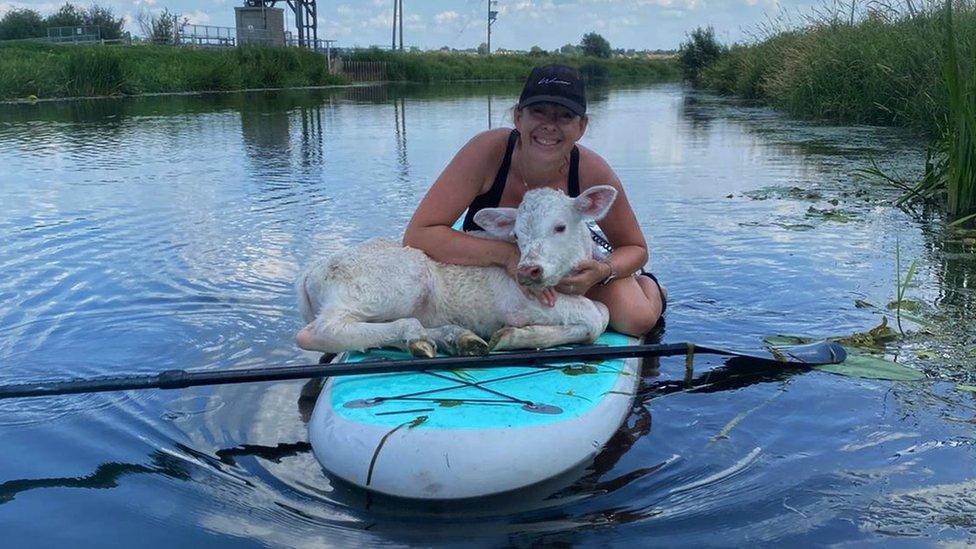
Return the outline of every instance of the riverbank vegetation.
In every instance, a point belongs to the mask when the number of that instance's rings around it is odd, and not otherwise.
[[[164,10],[160,16],[140,16],[140,24],[146,36],[131,45],[61,45],[43,42],[48,27],[98,25],[114,37],[120,33],[124,20],[103,7],[80,8],[68,3],[47,18],[30,9],[11,9],[0,20],[0,37],[23,39],[0,44],[0,100],[233,90],[319,86],[348,83],[355,79],[377,80],[415,82],[450,82],[472,80],[522,81],[534,66],[557,62],[577,67],[590,80],[655,82],[680,79],[680,68],[674,59],[640,56],[613,56],[609,43],[595,32],[584,35],[578,46],[565,46],[553,54],[537,48],[526,54],[477,55],[453,52],[391,51],[376,49],[347,52],[334,60],[340,70],[330,72],[325,55],[298,48],[246,46],[223,48],[176,47],[179,16]]]
[[[324,56],[304,49],[292,48],[243,47],[222,49],[194,49],[146,45],[137,46],[61,45],[25,42],[0,45],[0,99],[32,98],[81,97],[151,93],[236,90],[254,88],[315,86],[345,83],[345,78],[329,74]]]
[[[916,128],[933,138],[925,173],[921,183],[900,181],[877,169],[874,174],[903,189],[906,199],[919,197],[945,200],[951,216],[960,217],[976,212],[976,56],[976,7],[971,0],[955,0],[919,8],[909,2],[905,10],[871,9],[860,20],[840,14],[822,14],[803,27],[768,31],[763,39],[750,45],[718,45],[709,29],[696,31],[682,47],[681,56],[686,76],[699,85],[717,91],[763,102],[782,109],[794,116],[845,123],[895,125]]]
[[[541,53],[522,55],[470,55],[441,52],[396,52],[374,49],[354,53],[349,58],[354,61],[380,62],[384,64],[387,79],[393,81],[425,82],[479,80],[523,81],[533,67],[553,63],[561,63],[578,68],[585,77],[591,80],[658,82],[679,80],[681,76],[680,67],[675,59],[627,58],[606,58],[582,55],[576,56]]]
[[[14,8],[6,12],[0,20],[0,40],[30,39],[47,36],[48,29],[59,27],[74,27],[91,26],[98,27],[100,39],[115,40],[122,38],[125,19],[115,15],[111,9],[95,5],[80,7],[66,2],[56,12],[44,17],[32,9]]]
[[[349,83],[347,76],[329,73],[324,56],[304,49],[251,46],[202,49],[147,45],[129,46],[61,45],[32,42],[0,43],[0,99],[78,97],[200,91],[223,91],[262,88],[318,86]],[[379,79],[414,82],[440,82],[476,80],[523,81],[533,66],[555,62],[576,66],[591,80],[656,82],[680,79],[680,69],[676,61],[669,59],[639,59],[549,55],[505,55],[483,56],[433,52],[414,53],[367,50],[346,57],[347,62],[373,62],[380,68]]]

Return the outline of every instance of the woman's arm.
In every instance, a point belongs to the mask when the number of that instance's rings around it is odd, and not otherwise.
[[[475,198],[489,189],[503,155],[509,134],[508,130],[498,129],[481,133],[474,137],[458,152],[436,180],[418,206],[404,233],[403,244],[423,251],[434,260],[451,264],[485,266],[503,266],[511,272],[518,260],[518,248],[511,243],[475,237],[452,229],[453,224]]]

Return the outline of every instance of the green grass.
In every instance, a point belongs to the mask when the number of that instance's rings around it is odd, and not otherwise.
[[[848,123],[904,126],[918,129],[933,137],[923,180],[913,184],[891,179],[878,168],[862,172],[884,179],[906,191],[903,199],[944,197],[951,218],[976,211],[976,15],[973,2],[962,2],[930,5],[927,10],[913,16],[903,14],[885,18],[874,16],[852,24],[835,20],[822,20],[802,29],[776,33],[755,44],[733,46],[726,54],[702,70],[701,84],[714,90],[764,102],[798,117]]]
[[[940,70],[941,21],[937,14],[929,14],[914,18],[905,18],[888,22],[870,18],[852,26],[833,22],[781,33],[753,45],[732,47],[728,54],[704,70],[703,79],[704,86],[723,92],[764,101],[799,117],[858,123],[911,126],[927,131],[936,131],[946,112],[946,97]],[[967,32],[976,32],[976,15],[969,13],[964,22]]]
[[[75,97],[173,92],[212,91],[326,85],[346,82],[345,77],[328,75],[323,56],[293,48],[244,47],[225,49],[194,49],[165,46],[77,46],[19,42],[0,45],[0,99]],[[374,50],[355,54],[351,60],[384,62],[388,80],[419,82],[477,80],[523,81],[533,66],[558,62],[578,67],[590,80],[637,81],[672,81],[680,79],[680,69],[675,61],[654,59],[603,59],[555,56],[478,56],[443,53],[397,53]]]
[[[590,80],[630,81],[653,82],[680,80],[681,75],[680,68],[676,61],[671,59],[630,59],[624,58],[602,59],[590,57],[546,55],[500,55],[484,56],[457,54],[443,52],[399,53],[380,50],[370,50],[354,54],[351,59],[355,61],[386,62],[388,80],[419,82],[478,80],[498,80],[523,81],[533,67],[553,63],[560,63],[576,67]]]
[[[956,27],[953,15],[952,0],[946,0],[943,49],[944,53],[943,69],[948,97],[948,113],[942,140],[945,146],[947,203],[950,215],[959,216],[976,213],[976,57],[971,48],[967,60],[956,37],[961,28]]]
[[[237,90],[251,88],[312,86],[346,83],[344,78],[328,74],[323,55],[293,48],[246,47],[227,49],[192,49],[161,46],[77,46],[22,42],[0,45],[0,99],[27,98],[82,97],[104,95],[131,95],[145,93]]]

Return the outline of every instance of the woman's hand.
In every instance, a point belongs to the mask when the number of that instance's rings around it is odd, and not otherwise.
[[[518,268],[518,264],[520,260],[520,253],[518,247],[513,245],[512,250],[505,263],[505,269],[525,295],[531,299],[537,300],[542,304],[548,307],[553,307],[556,300],[556,289],[551,287],[536,291],[520,284],[517,277]]]
[[[598,261],[591,259],[586,259],[577,264],[575,272],[561,279],[555,288],[559,292],[570,295],[584,295],[596,284],[606,279],[610,274],[610,267],[607,263]]]

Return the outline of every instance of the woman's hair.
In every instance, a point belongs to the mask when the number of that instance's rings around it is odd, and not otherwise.
[[[517,102],[510,107],[511,108],[506,109],[508,121],[514,126],[514,121],[515,113],[522,108],[518,102]],[[577,115],[582,118],[586,118],[589,122],[590,118],[588,112],[587,114]]]

